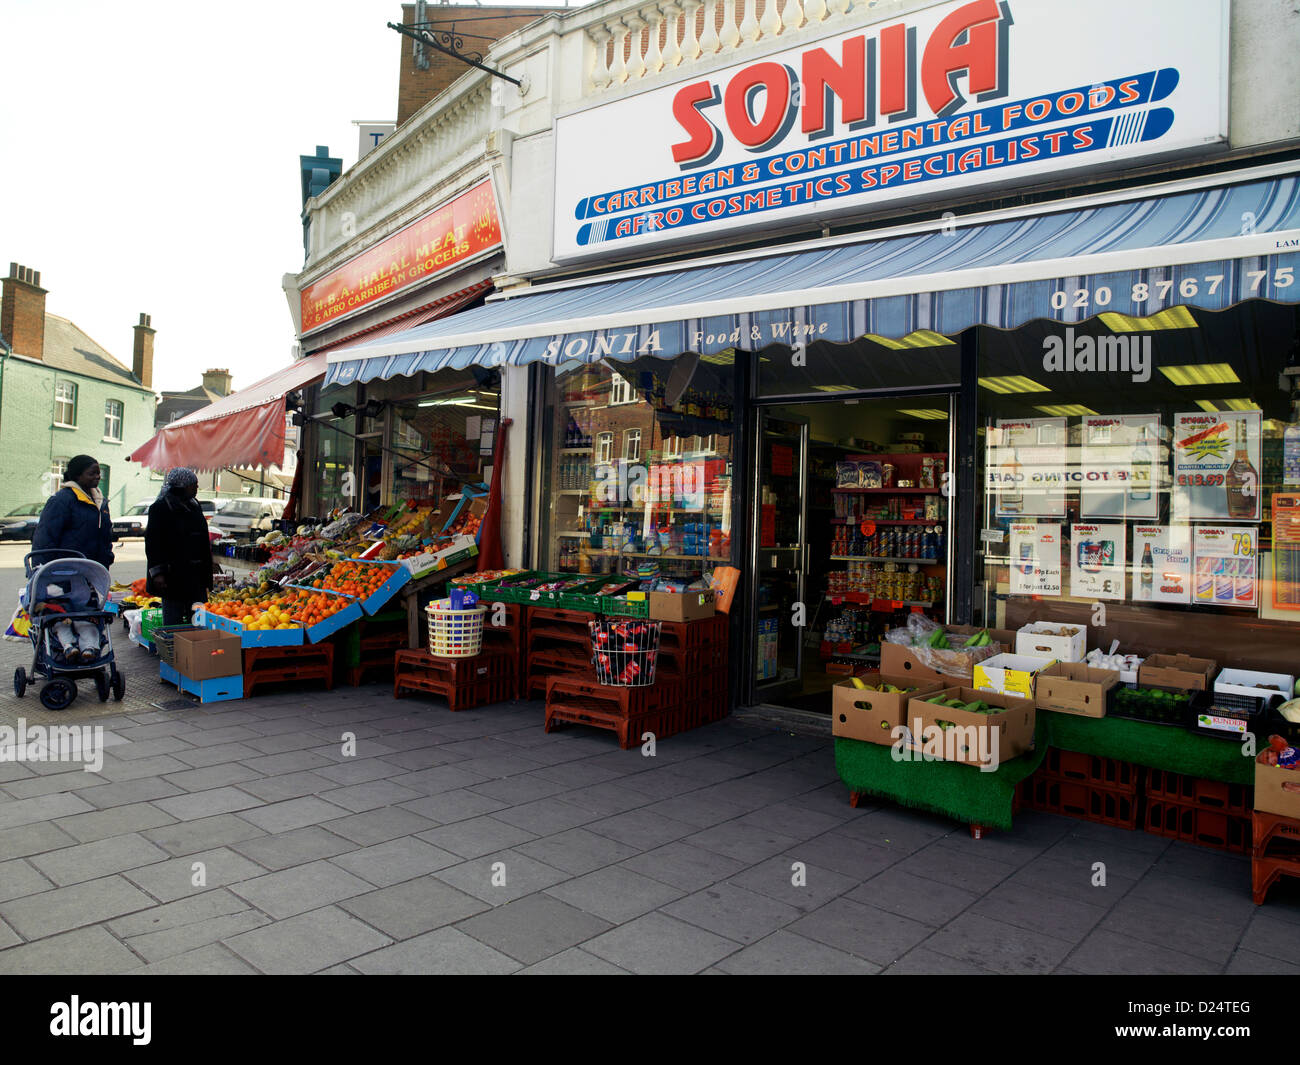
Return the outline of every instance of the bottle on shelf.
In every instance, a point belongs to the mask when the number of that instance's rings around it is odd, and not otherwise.
[[[1147,540],[1139,566],[1139,593],[1137,598],[1144,600],[1151,600],[1153,591],[1153,576],[1154,566],[1151,543]]]
[[[1247,439],[1247,421],[1245,417],[1236,419],[1236,449],[1233,461],[1225,477],[1228,517],[1232,519],[1253,519],[1257,512],[1259,487],[1258,474],[1249,459]]]

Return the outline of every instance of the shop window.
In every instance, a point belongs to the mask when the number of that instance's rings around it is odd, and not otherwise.
[[[914,387],[919,383],[939,387],[960,385],[960,347],[956,338],[926,330],[917,330],[898,340],[883,336],[865,336],[847,345],[816,341],[798,349],[783,345],[773,345],[755,354],[758,393],[764,397],[787,396],[822,397],[836,393]]]
[[[620,374],[614,372],[611,376],[610,391],[610,406],[622,405],[636,402],[637,396],[630,382]]]
[[[1011,331],[978,331],[982,515],[986,618],[995,627],[1015,629],[1032,621],[1081,624],[1088,647],[1139,655],[1178,651],[1228,666],[1292,673],[1300,612],[1300,391],[1284,371],[1293,364],[1300,314],[1296,308],[1249,300],[1223,312],[1187,311],[1179,328],[1116,333],[1101,318],[1066,326],[1041,320]],[[1093,355],[1077,364],[1052,357],[1066,345]]]
[[[56,427],[76,428],[76,411],[77,385],[72,382],[61,381],[56,383],[55,388],[54,415],[54,423]]]
[[[688,581],[720,564],[732,564],[731,443],[733,367],[729,359],[711,363],[687,355],[694,363],[685,388],[680,387],[681,368],[676,361],[645,359],[613,371],[604,366],[586,366],[554,374],[550,410],[544,424],[542,491],[538,495],[542,533],[538,538],[536,565],[547,570],[597,574],[624,574],[655,566],[663,576]],[[685,450],[695,437],[715,442],[708,457]],[[673,402],[668,401],[668,377],[678,365]]]
[[[119,442],[122,441],[124,404],[120,401],[111,399],[105,401],[104,440]]]

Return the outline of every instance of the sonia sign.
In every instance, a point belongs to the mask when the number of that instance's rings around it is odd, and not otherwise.
[[[1058,172],[1201,148],[1227,139],[1227,0],[1094,0],[1084,7],[1050,0],[975,0],[948,3],[563,117],[556,122],[555,259],[617,255],[631,250],[756,226],[794,228],[833,216],[865,213],[887,203],[960,194],[969,188],[1030,182]]]

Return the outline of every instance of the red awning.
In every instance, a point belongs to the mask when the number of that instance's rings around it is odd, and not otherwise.
[[[207,406],[168,425],[128,456],[129,460],[157,471],[179,466],[206,471],[240,467],[253,468],[283,465],[285,445],[285,395],[322,378],[327,368],[325,354],[321,353],[301,360],[279,370],[251,386],[217,400]]]

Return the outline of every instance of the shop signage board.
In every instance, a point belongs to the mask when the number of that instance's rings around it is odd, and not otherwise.
[[[1133,582],[1132,597],[1135,602],[1158,602],[1188,604],[1191,600],[1191,578],[1192,566],[1190,526],[1133,525]]]
[[[1153,414],[1122,416],[1085,416],[1082,421],[1080,488],[1080,516],[1089,519],[1102,518],[1155,519],[1158,515],[1159,492],[1163,487],[1159,416]]]
[[[1123,524],[1102,524],[1076,523],[1071,525],[1070,592],[1071,597],[1095,600],[1122,600],[1126,598],[1125,588],[1127,527]]]
[[[1256,608],[1258,604],[1258,526],[1221,526],[1199,525],[1194,530],[1194,555],[1193,602],[1197,605],[1209,605],[1223,607]]]
[[[1175,415],[1173,439],[1173,512],[1177,518],[1194,521],[1260,521],[1261,411],[1198,411]]]
[[[447,272],[477,256],[502,245],[501,226],[491,179],[487,179],[383,240],[301,291],[301,330],[303,334],[349,316],[386,299],[403,290]]]
[[[1090,170],[1166,155],[1206,150],[1227,140],[1228,0],[1090,0],[1085,15],[1063,12],[1058,0],[955,0],[803,44],[562,117],[556,123],[555,258],[612,257],[659,245],[803,221],[820,225],[827,217],[1034,181],[1083,168]]]
[[[1274,495],[1272,501],[1273,527],[1273,606],[1278,609],[1300,610],[1300,494]]]
[[[1009,525],[1011,570],[1010,579],[1011,594],[1050,596],[1060,596],[1062,589],[1061,566],[1061,524],[1030,522],[1020,523],[1014,522]]]
[[[1064,518],[1067,480],[1066,459],[1066,418],[998,420],[988,451],[988,464],[986,470],[986,489],[995,496],[998,517],[1029,515]]]

